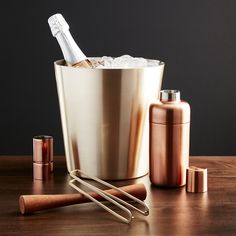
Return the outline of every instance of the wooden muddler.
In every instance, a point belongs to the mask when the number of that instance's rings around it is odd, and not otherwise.
[[[20,212],[23,214],[27,214],[43,210],[70,205],[90,202],[92,201],[81,194],[54,194],[52,195],[21,195],[19,198],[19,202]],[[128,193],[141,200],[144,200],[146,197],[146,189],[144,185],[145,184],[132,184],[134,185],[123,186],[125,187],[120,187],[120,189]],[[109,193],[123,200],[130,200],[130,198],[129,198],[123,194],[113,189],[107,189],[109,190],[105,190],[105,192]],[[97,200],[100,201],[104,201],[105,199],[101,196],[98,194],[94,192],[90,192],[89,194]]]

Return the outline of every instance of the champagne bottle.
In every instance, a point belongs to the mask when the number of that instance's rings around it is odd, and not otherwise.
[[[57,40],[60,46],[65,60],[68,66],[78,67],[85,68],[93,68],[93,64],[91,62],[84,54],[78,46],[74,40],[69,30],[69,26],[62,15],[60,14],[56,14],[52,16],[48,19],[48,23],[51,29],[52,34]]]

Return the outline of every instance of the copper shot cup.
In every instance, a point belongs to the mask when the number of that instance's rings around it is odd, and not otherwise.
[[[186,177],[186,190],[187,192],[196,193],[202,193],[207,191],[208,190],[207,175],[207,168],[201,168],[193,166],[191,166],[187,168]]]
[[[50,178],[53,171],[53,138],[52,136],[44,135],[41,135],[33,137],[33,178],[39,180],[45,180]]]

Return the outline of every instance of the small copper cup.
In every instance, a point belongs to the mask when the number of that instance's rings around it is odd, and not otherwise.
[[[197,193],[201,193],[206,192],[208,188],[207,179],[207,168],[201,168],[193,166],[191,166],[187,168],[186,177],[187,181],[186,186],[186,191],[188,192]]]
[[[33,178],[39,180],[45,180],[50,178],[53,171],[53,138],[52,136],[44,135],[38,135],[40,136],[35,136],[33,139]]]

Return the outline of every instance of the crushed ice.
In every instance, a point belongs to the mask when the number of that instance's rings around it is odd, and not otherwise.
[[[101,64],[96,67],[97,68],[136,68],[154,66],[159,66],[160,65],[160,61],[156,60],[149,60],[144,58],[138,57],[133,57],[129,55],[122,55],[124,56],[117,57],[115,58],[107,56],[103,56],[99,62]]]

